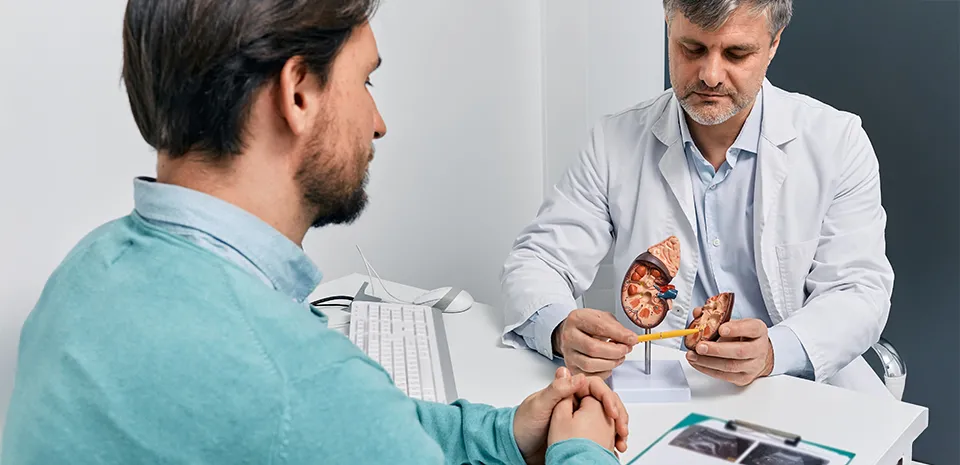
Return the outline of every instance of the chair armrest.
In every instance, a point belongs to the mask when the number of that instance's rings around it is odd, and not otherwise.
[[[905,386],[907,371],[905,363],[896,350],[887,340],[880,338],[871,348],[878,356],[882,365],[883,371],[884,383],[897,400],[901,400]]]

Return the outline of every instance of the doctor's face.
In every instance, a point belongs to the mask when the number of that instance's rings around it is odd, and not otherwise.
[[[741,7],[733,13],[719,29],[711,31],[705,30],[691,22],[679,12],[674,13],[673,19],[668,18],[669,44],[668,51],[671,83],[675,93],[686,113],[696,122],[703,125],[715,125],[723,123],[752,105],[761,87],[768,66],[775,54],[780,41],[780,31],[772,40],[766,15],[754,15],[748,7]]]

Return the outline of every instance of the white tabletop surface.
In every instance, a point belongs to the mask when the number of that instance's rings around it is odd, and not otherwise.
[[[926,408],[897,401],[892,397],[867,395],[832,386],[785,376],[760,379],[744,389],[707,377],[690,367],[679,350],[654,345],[653,359],[680,359],[692,391],[692,399],[689,403],[628,405],[630,416],[630,433],[627,452],[622,455],[622,462],[627,462],[691,412],[726,419],[738,419],[801,435],[803,439],[856,453],[852,465],[895,464],[928,425],[928,412]],[[491,306],[477,303],[469,310],[459,314],[445,314],[443,319],[448,338],[458,395],[468,401],[501,407],[518,405],[527,395],[548,386],[558,365],[531,350],[517,350],[500,343],[501,313]],[[310,296],[314,299],[337,294],[354,295],[366,279],[365,275],[353,274],[321,285]],[[400,299],[410,300],[426,291],[384,280],[390,292]],[[638,346],[628,358],[642,360],[644,351]],[[377,284],[375,296],[384,297],[383,289]]]

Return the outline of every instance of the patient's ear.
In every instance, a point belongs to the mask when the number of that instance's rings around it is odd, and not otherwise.
[[[276,93],[277,109],[278,114],[283,118],[290,131],[297,136],[307,135],[320,115],[321,99],[321,87],[316,77],[308,72],[306,65],[301,57],[295,57],[288,60],[280,71]]]

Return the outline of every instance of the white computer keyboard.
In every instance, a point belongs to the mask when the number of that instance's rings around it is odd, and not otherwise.
[[[349,339],[371,358],[379,363],[390,375],[395,385],[410,397],[428,401],[447,403],[455,400],[456,394],[445,333],[440,312],[430,307],[378,302],[354,301],[351,305]]]

